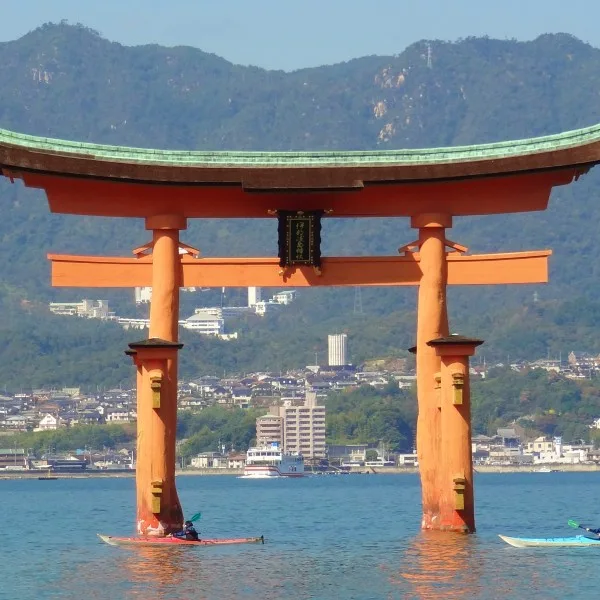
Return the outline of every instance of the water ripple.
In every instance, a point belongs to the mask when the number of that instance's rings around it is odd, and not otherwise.
[[[193,599],[328,600],[412,599],[461,600],[579,599],[596,597],[600,579],[597,568],[598,548],[518,549],[503,544],[496,535],[568,535],[567,518],[587,519],[594,507],[600,491],[599,473],[536,475],[479,475],[476,482],[477,534],[469,536],[417,531],[420,518],[420,485],[415,476],[318,478],[296,481],[263,482],[224,477],[178,478],[181,501],[189,513],[202,510],[201,530],[204,537],[221,537],[265,535],[266,545],[201,548],[113,548],[98,541],[94,533],[132,534],[135,496],[133,480],[59,480],[51,483],[19,480],[0,481],[4,512],[17,520],[18,533],[3,539],[3,582],[0,598],[86,600],[130,599],[183,600]]]

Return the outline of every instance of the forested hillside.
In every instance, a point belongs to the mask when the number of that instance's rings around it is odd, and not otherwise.
[[[568,35],[544,35],[529,43],[472,38],[456,42],[422,41],[387,57],[358,58],[346,63],[285,73],[238,66],[195,48],[127,47],[108,41],[85,27],[63,24],[45,25],[17,40],[0,44],[0,127],[31,134],[110,144],[181,149],[317,150],[322,149],[383,149],[468,144],[544,135],[600,122],[600,51]],[[108,298],[120,314],[133,314],[132,292],[108,290],[51,290],[46,252],[125,255],[149,238],[141,222],[50,215],[43,194],[3,180],[0,184],[0,284],[0,339],[11,341],[0,348],[0,383],[26,385],[48,381],[75,383],[73,376],[91,384],[130,376],[120,352],[133,335],[99,323],[70,322],[48,315],[43,306],[49,299]],[[457,219],[451,237],[474,252],[553,248],[550,285],[450,290],[452,329],[487,339],[482,351],[492,358],[509,354],[526,358],[574,349],[600,352],[597,298],[600,280],[596,234],[600,220],[600,171],[594,171],[568,188],[558,188],[546,213]],[[345,330],[350,334],[352,357],[355,362],[374,356],[401,354],[414,340],[415,290],[364,289],[358,304],[355,290],[305,290],[286,312],[270,321],[249,320],[240,324],[241,340],[227,343],[187,337],[183,374],[305,365],[326,344],[326,332]],[[192,223],[182,238],[208,255],[276,255],[276,223],[271,220],[257,222],[210,220]],[[415,236],[404,219],[326,220],[323,232],[323,254],[391,254]],[[202,303],[200,296],[187,303]]]

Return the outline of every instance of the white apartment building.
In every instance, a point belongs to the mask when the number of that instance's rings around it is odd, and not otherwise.
[[[332,335],[328,335],[328,366],[343,366],[348,364],[347,357],[347,334],[336,334]]]
[[[252,307],[256,306],[256,304],[262,300],[261,287],[248,287],[248,307]]]
[[[264,441],[281,441],[284,452],[297,452],[302,454],[307,460],[325,458],[326,454],[326,427],[325,423],[326,411],[325,406],[317,406],[316,393],[307,391],[305,403],[299,406],[293,406],[290,401],[286,401],[283,406],[271,406],[269,414],[257,419],[257,442]],[[280,429],[282,438],[274,439]]]
[[[208,310],[196,309],[195,314],[180,323],[183,328],[194,331],[201,334],[208,335],[222,335],[224,331],[224,319],[213,311]]]

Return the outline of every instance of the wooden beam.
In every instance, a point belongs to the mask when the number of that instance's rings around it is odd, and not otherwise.
[[[415,286],[420,282],[419,254],[404,256],[354,257],[328,257],[322,259],[322,274],[318,274],[310,267],[300,267],[283,273],[276,258],[203,258],[181,257],[182,287],[250,287],[371,286]],[[550,250],[478,255],[461,255],[450,253],[448,257],[448,283],[452,285],[472,285],[546,283],[548,279],[548,258],[551,254]],[[49,254],[52,265],[52,285],[59,287],[127,287],[152,286],[152,256],[137,258],[82,256]]]
[[[272,210],[328,210],[330,218],[361,217],[410,217],[416,214],[440,212],[455,216],[495,214],[545,210],[553,186],[569,184],[577,173],[573,168],[556,171],[523,173],[503,176],[445,181],[407,182],[384,182],[350,190],[346,189],[327,191],[277,191],[249,192],[240,186],[174,186],[54,176],[35,173],[12,174],[22,177],[26,186],[45,189],[51,212],[67,214],[145,218],[152,215],[175,214],[185,218],[273,218]]]

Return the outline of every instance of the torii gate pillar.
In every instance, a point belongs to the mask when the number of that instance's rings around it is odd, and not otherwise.
[[[471,440],[469,357],[473,355],[476,347],[483,343],[482,340],[472,339],[457,335],[453,335],[429,341],[428,346],[433,349],[441,360],[440,385],[440,434],[440,459],[438,480],[440,497],[439,518],[436,529],[470,533],[475,531],[473,474]]]
[[[183,345],[156,338],[129,344],[131,349],[126,353],[131,355],[137,368],[137,450],[136,473],[136,529],[138,534],[148,536],[162,536],[183,529],[183,515],[175,484],[177,400],[177,352]]]
[[[180,242],[179,237],[179,231],[187,229],[187,219],[179,215],[159,215],[146,218],[146,229],[153,231],[152,252],[152,298],[150,310],[150,317],[149,336],[175,342],[178,338],[179,300],[181,281],[181,265],[179,251]]]
[[[137,516],[137,534],[162,536],[181,529],[183,525],[183,515],[175,484],[177,401],[178,364],[177,352],[183,345],[178,343],[179,297],[182,282],[179,231],[187,228],[187,220],[179,215],[158,215],[146,217],[146,228],[153,231],[152,250],[152,298],[150,312],[149,340],[129,345],[137,370],[137,453],[136,476]]]
[[[421,525],[423,529],[438,529],[440,511],[438,475],[440,471],[440,412],[438,404],[435,377],[440,370],[440,359],[433,347],[426,345],[431,340],[448,336],[448,323],[446,293],[448,270],[446,258],[446,246],[445,229],[452,226],[452,216],[441,214],[422,214],[411,218],[411,227],[419,229],[419,250],[421,275],[418,294],[416,360],[418,407],[417,436],[416,441],[422,488],[422,507],[423,513]]]

